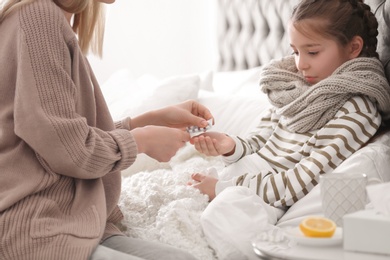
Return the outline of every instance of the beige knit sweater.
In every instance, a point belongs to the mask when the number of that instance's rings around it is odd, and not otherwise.
[[[137,147],[128,127],[129,119],[114,125],[101,92],[86,59],[79,49],[76,37],[61,10],[50,0],[38,0],[10,14],[0,25],[0,259],[34,260],[53,259],[87,259],[101,239],[110,235],[120,233],[114,224],[120,220],[122,215],[117,205],[121,186],[121,176],[119,171],[128,167],[134,162],[137,154]]]

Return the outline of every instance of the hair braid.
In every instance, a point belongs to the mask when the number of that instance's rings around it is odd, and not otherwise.
[[[378,22],[375,16],[371,11],[370,6],[366,4],[362,1],[360,0],[358,6],[358,8],[362,10],[364,23],[367,34],[365,39],[364,40],[365,45],[363,49],[369,57],[376,57],[378,58],[379,56],[376,50],[378,41],[377,39],[378,33]]]
[[[353,15],[357,16],[362,22],[362,30],[360,36],[363,38],[364,44],[362,51],[361,56],[376,57],[378,58],[379,56],[376,50],[377,46],[378,24],[377,20],[374,14],[372,13],[369,5],[365,4],[363,0],[347,0],[351,5],[353,9]]]

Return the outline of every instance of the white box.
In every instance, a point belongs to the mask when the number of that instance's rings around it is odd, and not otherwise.
[[[362,210],[354,213],[346,214],[343,218],[343,244],[344,250],[371,253],[386,254],[390,255],[390,217],[377,214],[377,213],[372,210]]]

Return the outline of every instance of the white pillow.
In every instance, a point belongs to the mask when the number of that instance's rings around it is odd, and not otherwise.
[[[187,75],[185,76],[181,76],[173,77],[166,79],[162,81],[157,85],[153,86],[149,86],[147,90],[142,92],[141,91],[142,95],[136,95],[132,96],[131,102],[137,105],[130,105],[126,108],[122,114],[122,117],[130,116],[130,117],[138,115],[150,110],[161,108],[166,106],[175,104],[180,103],[189,99],[197,99],[201,81],[199,75]],[[145,86],[140,86],[141,89]]]
[[[213,86],[214,76],[214,72],[212,71],[206,71],[200,74],[199,75],[201,80],[200,89],[201,90],[212,91],[210,92],[214,91]]]
[[[197,99],[200,86],[208,83],[206,82],[201,82],[201,77],[198,75],[186,75],[167,78],[163,80],[159,80],[150,75],[145,75],[137,79],[132,78],[129,71],[125,69],[115,72],[102,87],[102,91],[114,120],[119,120],[128,116],[132,117],[150,110],[157,109],[166,106],[180,103],[189,99]],[[211,81],[208,76],[206,81]]]
[[[257,94],[250,96],[233,95],[227,94],[225,95],[201,90],[199,93],[199,102],[209,108],[214,117],[215,123],[211,131],[220,131],[228,134],[237,135],[244,137],[257,126],[262,114],[270,105],[266,96],[258,90]]]
[[[103,84],[102,83],[101,89],[112,116],[115,120],[119,120],[122,112],[123,114],[123,109],[128,102],[126,97],[130,95],[135,90],[138,88],[138,84],[136,80],[132,78],[128,70],[123,69],[116,72]]]
[[[214,92],[222,94],[238,95],[243,96],[249,96],[247,97],[257,96],[260,91],[259,83],[260,77],[261,67],[256,67],[251,69],[246,70],[232,71],[218,72],[213,75],[213,86]]]

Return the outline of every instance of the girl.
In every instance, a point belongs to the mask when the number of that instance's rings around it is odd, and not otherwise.
[[[328,173],[332,171],[353,153],[363,146],[374,136],[381,124],[383,118],[388,119],[390,111],[390,89],[376,51],[378,23],[369,6],[358,0],[303,0],[294,8],[289,25],[289,36],[293,55],[273,61],[262,70],[260,81],[260,87],[268,96],[270,102],[273,106],[264,116],[255,131],[247,139],[214,132],[208,132],[191,140],[197,150],[207,155],[215,156],[221,155],[228,166],[223,180],[201,173],[193,173],[194,186],[212,199],[228,186],[245,186],[250,188],[268,204],[283,211],[306,195],[318,183],[320,174]],[[235,162],[247,169],[239,171],[239,167],[234,167]]]
[[[0,12],[0,207],[0,259],[125,259],[195,259],[186,253],[168,246],[140,241],[123,236],[116,225],[123,217],[117,205],[121,186],[120,170],[127,168],[134,162],[138,153],[145,153],[159,161],[168,161],[191,136],[180,128],[192,125],[204,127],[212,116],[206,108],[192,101],[146,113],[132,119],[128,118],[114,124],[93,73],[84,55],[90,48],[101,55],[103,25],[100,2],[113,4],[114,0],[3,0]]]

